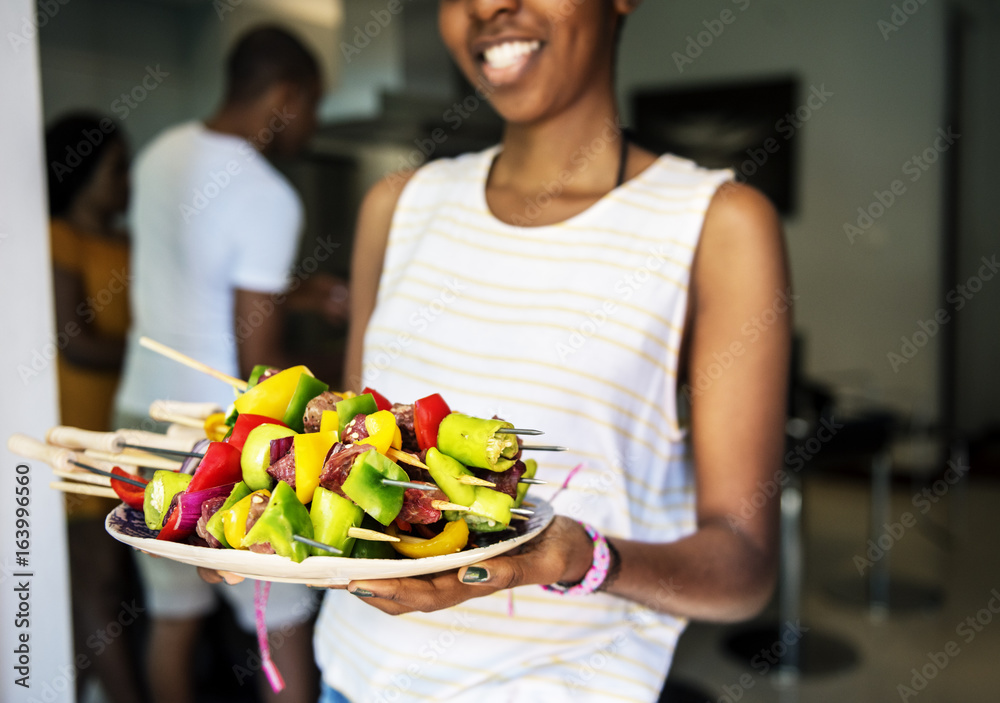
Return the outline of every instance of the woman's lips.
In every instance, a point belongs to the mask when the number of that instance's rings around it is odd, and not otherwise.
[[[492,45],[483,51],[480,60],[483,74],[489,83],[495,86],[507,85],[516,81],[521,77],[541,47],[541,43],[536,40],[512,40]]]

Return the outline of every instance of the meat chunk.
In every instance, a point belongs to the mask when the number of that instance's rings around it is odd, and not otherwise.
[[[283,481],[288,484],[291,488],[295,489],[295,467],[294,444],[286,454],[268,468],[267,472],[270,476],[279,481]]]
[[[495,490],[509,495],[516,499],[518,481],[526,471],[526,467],[523,462],[517,461],[513,466],[502,472],[495,472],[484,469],[472,469],[473,473],[479,478],[489,481],[495,484]]]
[[[404,491],[403,506],[397,518],[412,524],[433,524],[442,518],[442,512],[432,506],[432,502],[437,500],[448,501],[447,497],[441,490],[429,491],[409,488]]]
[[[360,413],[353,417],[352,420],[346,424],[343,434],[341,438],[344,442],[355,443],[361,441],[369,436],[365,423],[365,415]]]
[[[320,476],[319,485],[338,494],[342,497],[346,497],[341,488],[348,475],[355,460],[360,455],[373,450],[369,445],[345,444],[337,443],[333,448],[327,459]]]
[[[403,451],[415,452],[419,452],[419,447],[416,437],[414,425],[414,406],[411,404],[401,404],[397,403],[392,405],[390,409],[395,418],[396,422],[401,434],[402,444]]]
[[[325,391],[311,400],[306,406],[303,417],[303,423],[305,432],[315,432],[319,431],[323,412],[327,410],[336,410],[336,403],[343,399],[341,395],[330,391]]]
[[[248,533],[260,518],[266,509],[269,499],[259,495],[255,495],[252,499],[246,522],[246,530]],[[262,542],[249,546],[249,551],[264,554],[274,554],[275,552],[269,542]]]
[[[212,535],[207,529],[207,522],[219,509],[226,502],[227,496],[220,496],[206,501],[202,504],[201,515],[196,525],[196,531],[197,535],[206,541],[209,547],[216,548],[223,548],[221,542]]]

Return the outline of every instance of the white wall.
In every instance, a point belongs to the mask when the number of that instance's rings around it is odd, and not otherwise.
[[[4,335],[0,350],[0,442],[0,614],[0,701],[21,703],[34,699],[59,703],[73,700],[74,671],[71,661],[69,596],[62,494],[47,487],[53,477],[50,468],[41,462],[21,460],[6,450],[6,439],[17,431],[41,438],[56,421],[56,400],[50,258],[47,233],[37,46],[33,29],[34,7],[33,0],[6,0],[0,4],[0,26],[5,29],[0,49],[0,87],[6,109],[0,111],[0,276],[0,329]],[[26,562],[18,564],[16,538],[30,541]],[[28,486],[17,484],[18,466],[27,466]],[[27,671],[15,671],[23,653],[28,658]],[[29,689],[15,683],[27,672]],[[28,520],[27,528],[15,524],[18,517]],[[29,513],[26,519],[15,512],[26,507]],[[15,529],[25,529],[28,534],[18,534]],[[29,505],[17,505],[18,497]],[[14,614],[28,615],[25,621]]]
[[[932,168],[913,184],[902,170],[906,161],[932,144],[943,121],[944,24],[941,3],[927,1],[899,30],[884,38],[877,22],[890,19],[892,2],[857,0],[823,3],[770,0],[716,0],[712,2],[646,2],[626,26],[620,63],[622,97],[637,87],[721,81],[793,73],[801,77],[804,101],[812,86],[834,93],[805,123],[801,131],[799,212],[786,221],[795,288],[802,297],[795,310],[797,326],[807,335],[807,372],[817,378],[843,383],[919,417],[932,417],[936,407],[937,340],[933,339],[895,374],[886,353],[899,352],[901,335],[914,335],[918,321],[933,315],[940,304],[938,268],[942,184],[940,168]],[[844,222],[856,222],[858,208],[874,201],[873,191],[887,189],[895,178],[903,181],[907,190],[870,230],[851,243],[843,230]],[[690,63],[678,68],[672,54],[685,51],[688,36],[696,36],[724,10],[732,12],[733,21]]]

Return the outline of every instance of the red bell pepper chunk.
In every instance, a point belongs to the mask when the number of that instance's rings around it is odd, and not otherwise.
[[[392,405],[385,397],[370,387],[365,387],[362,391],[361,395],[367,394],[371,394],[375,401],[377,408],[379,411],[391,409]]]
[[[288,426],[282,421],[262,415],[248,414],[241,414],[237,417],[232,431],[226,442],[242,452],[247,437],[251,431],[261,424],[276,424],[286,428]]]
[[[130,507],[141,511],[143,510],[144,496],[144,489],[125,481],[119,481],[111,478],[111,486],[121,500]],[[148,481],[137,475],[131,474],[116,466],[112,470],[113,474],[134,480],[137,480],[143,483],[148,483]]]
[[[180,541],[192,534],[193,530],[182,530],[177,527],[181,514],[180,508],[174,508],[170,515],[166,520],[163,527],[157,534],[156,539],[175,542]]]
[[[440,394],[436,393],[418,400],[414,404],[414,428],[419,448],[425,450],[436,446],[439,425],[444,418],[452,412]]]
[[[231,444],[224,442],[212,442],[200,462],[186,490],[188,494],[223,485],[236,483],[242,481],[241,451]]]
[[[398,517],[395,519],[395,523],[399,530],[407,533],[411,532],[412,528],[410,523]]]

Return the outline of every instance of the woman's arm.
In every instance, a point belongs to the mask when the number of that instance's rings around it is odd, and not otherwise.
[[[790,330],[787,265],[778,219],[767,199],[748,187],[727,185],[716,194],[709,208],[692,276],[687,373],[692,379],[726,353],[733,354],[733,363],[708,387],[692,392],[692,438],[697,484],[697,531],[688,537],[667,545],[612,539],[622,558],[620,571],[608,591],[661,612],[707,620],[735,620],[751,616],[766,604],[775,581],[777,500],[771,497],[759,511],[743,516],[743,499],[750,501],[762,485],[775,484],[775,475],[781,466]],[[515,556],[502,556],[477,565],[487,573],[473,585],[460,581],[470,577],[468,568],[424,578],[351,582],[349,590],[367,597],[372,605],[388,613],[436,610],[501,589],[520,585],[580,580],[590,566],[592,545],[583,530],[571,520],[558,516],[551,527]],[[762,314],[768,309],[780,314],[762,330]]]
[[[124,356],[124,341],[105,337],[96,333],[92,325],[81,319],[78,310],[86,301],[83,283],[79,275],[56,265],[53,269],[54,294],[57,330],[61,333],[65,332],[66,346],[60,350],[67,360],[80,367],[99,370],[120,370]]]

